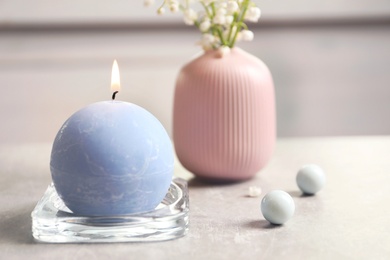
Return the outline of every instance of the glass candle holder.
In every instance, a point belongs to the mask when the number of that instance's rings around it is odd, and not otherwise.
[[[189,218],[189,202],[187,181],[177,178],[172,180],[170,187],[163,201],[152,211],[141,213],[125,215],[101,216],[82,216],[72,213],[65,205],[57,193],[53,184],[49,186],[41,199],[37,204],[31,215],[32,217],[32,234],[35,239],[42,242],[53,243],[72,243],[117,242],[141,242],[170,240],[184,236],[188,232]]]

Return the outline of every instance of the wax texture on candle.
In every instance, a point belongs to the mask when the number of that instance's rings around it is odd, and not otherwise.
[[[117,215],[137,213],[153,210],[164,198],[170,185],[173,173],[174,156],[171,141],[163,126],[153,115],[144,109],[131,103],[116,101],[104,101],[92,104],[80,110],[71,116],[60,129],[54,141],[51,156],[50,166],[53,182],[57,192],[67,207],[76,214],[85,215]]]

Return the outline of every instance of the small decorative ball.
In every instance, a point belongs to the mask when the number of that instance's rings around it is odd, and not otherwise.
[[[325,176],[324,172],[320,166],[313,164],[309,164],[304,166],[298,171],[296,178],[296,181],[298,186],[303,193],[311,195],[316,193],[317,192],[322,189],[325,183]]]
[[[293,200],[291,196],[287,193],[283,191],[279,190],[275,190],[266,194],[261,203],[261,210],[263,215],[266,220],[273,224],[279,225],[284,223],[290,219],[293,215],[295,210],[295,205]]]
[[[174,156],[171,141],[163,126],[153,115],[146,110],[136,105],[130,103],[117,101],[105,101],[92,104],[78,111],[67,120],[59,131],[54,141],[51,156],[50,167],[54,185],[59,196],[70,210],[77,215],[96,216],[119,215],[137,213],[153,210],[164,198],[170,186],[173,173]]]

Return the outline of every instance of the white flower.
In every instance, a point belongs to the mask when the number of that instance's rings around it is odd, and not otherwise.
[[[195,25],[203,35],[200,43],[205,50],[210,49],[217,49],[223,46],[233,48],[236,42],[240,40],[249,41],[253,40],[254,36],[253,32],[248,30],[246,22],[257,22],[262,13],[253,0],[185,0],[159,0],[162,2],[160,6],[157,10],[158,14],[164,14],[167,9],[174,13],[182,11],[184,23],[188,25]],[[148,6],[153,4],[156,0],[144,0],[144,4]]]
[[[196,21],[198,17],[196,12],[192,9],[188,9],[184,11],[184,20],[185,24],[190,25],[194,25],[195,19]]]
[[[205,20],[199,25],[199,29],[203,32],[207,31],[209,30],[211,26],[211,22],[209,20]]]
[[[221,46],[218,50],[218,56],[221,58],[228,54],[229,52],[230,54],[231,49],[227,46]]]
[[[216,11],[216,15],[226,15],[227,11],[228,10],[224,7],[219,7]]]
[[[157,12],[159,15],[163,15],[165,12],[165,8],[164,7],[160,7],[157,11]]]
[[[242,30],[240,33],[240,39],[244,41],[252,41],[254,38],[254,33],[252,31],[248,30]]]
[[[214,44],[215,44],[216,40],[216,39],[213,35],[209,34],[203,34],[202,39],[200,43],[204,50],[208,50],[212,49]]]
[[[259,19],[261,15],[261,12],[259,8],[257,7],[250,7],[247,11],[245,16],[245,20],[247,20],[253,22],[257,22]]]
[[[155,1],[153,0],[144,0],[144,6],[148,6],[146,7],[151,6],[153,5]]]
[[[227,11],[229,14],[233,14],[235,12],[239,9],[239,6],[237,2],[235,1],[229,1],[227,5]]]
[[[222,25],[226,24],[226,19],[225,15],[221,14],[217,14],[213,19],[213,23],[216,24]]]
[[[179,4],[175,3],[171,3],[173,4],[170,4],[170,11],[173,13],[175,13],[179,11]]]
[[[225,17],[225,22],[227,26],[231,25],[233,23],[234,17],[230,15]]]

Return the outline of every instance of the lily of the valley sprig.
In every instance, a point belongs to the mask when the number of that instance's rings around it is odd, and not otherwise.
[[[257,22],[261,14],[260,10],[253,1],[247,0],[191,0],[164,0],[157,10],[158,14],[164,14],[167,9],[174,13],[182,11],[185,24],[196,26],[202,34],[200,43],[204,50],[217,49],[228,49],[234,47],[235,43],[240,40],[247,41],[253,40],[254,36],[253,32],[249,30],[246,22]],[[155,0],[144,0],[144,5],[149,6],[153,4]]]

